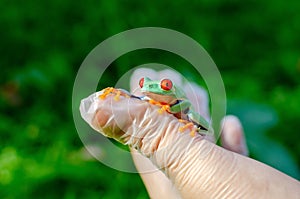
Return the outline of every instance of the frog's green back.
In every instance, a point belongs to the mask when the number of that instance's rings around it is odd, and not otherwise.
[[[175,97],[179,99],[187,99],[186,95],[183,89],[180,87],[176,85],[173,86],[175,91],[174,90],[175,94]]]

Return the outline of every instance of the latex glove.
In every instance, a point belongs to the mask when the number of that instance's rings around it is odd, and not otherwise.
[[[198,112],[208,120],[209,118],[209,111],[208,109],[209,105],[207,92],[203,89],[195,84],[185,85],[181,78],[180,74],[171,70],[165,70],[157,72],[151,69],[142,68],[135,71],[132,76],[130,82],[131,92],[138,96],[142,95],[138,86],[138,83],[141,77],[148,77],[151,79],[159,79],[168,78],[172,80],[176,85],[181,85],[184,89],[188,98],[197,112]],[[135,163],[136,167],[141,173],[140,174],[143,180],[149,194],[153,198],[181,198],[179,193],[176,189],[173,184],[166,176],[161,170],[155,170],[155,166],[150,160],[139,153],[135,149],[131,149],[133,159]],[[230,115],[225,117],[222,121],[221,127],[223,126],[221,137],[222,146],[227,149],[240,154],[248,156],[248,149],[245,140],[242,126],[238,118],[234,116]],[[208,141],[213,141],[216,139],[212,138]],[[154,172],[141,172],[147,170]]]
[[[174,198],[178,197],[187,198],[297,198],[300,194],[300,183],[296,180],[266,165],[241,155],[226,150],[215,145],[215,144],[204,139],[199,135],[191,137],[188,131],[181,133],[177,130],[183,125],[173,115],[166,113],[158,114],[158,107],[147,102],[136,99],[120,97],[116,102],[112,96],[109,96],[103,100],[97,101],[92,105],[97,105],[97,111],[93,113],[93,117],[84,118],[90,123],[92,127],[106,136],[111,137],[138,150],[143,156],[148,158],[149,165],[146,161],[144,166],[154,166],[160,169],[161,173],[158,172],[153,174],[142,175],[150,196],[153,198]],[[225,137],[223,141],[227,142],[227,147],[242,145],[239,138],[233,141]],[[233,124],[226,123],[230,127],[225,127],[224,132],[228,129],[233,129],[231,132],[241,132],[235,123],[238,120],[232,119]],[[81,107],[81,113],[87,112],[89,107]],[[142,169],[140,163],[137,163],[137,168]],[[237,147],[238,150],[241,149],[244,147]]]

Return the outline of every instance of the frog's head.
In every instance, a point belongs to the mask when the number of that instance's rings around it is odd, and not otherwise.
[[[150,78],[146,77],[140,79],[139,84],[141,88],[141,92],[147,96],[153,99],[153,100],[165,103],[170,104],[174,103],[177,99],[175,86],[173,84],[171,80],[167,79],[162,79],[161,81],[151,80]]]

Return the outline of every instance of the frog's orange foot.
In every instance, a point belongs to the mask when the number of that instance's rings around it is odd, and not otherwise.
[[[180,131],[181,133],[188,129],[190,130],[190,136],[193,137],[195,136],[196,132],[196,130],[194,126],[194,123],[187,121],[188,120],[179,119],[179,122],[184,123],[185,123],[185,125],[180,127],[179,129],[179,133]]]
[[[193,137],[195,136],[196,132],[195,128],[194,130],[193,128],[190,133],[190,136]]]
[[[109,88],[105,88],[102,93],[103,94],[99,95],[99,98],[103,100],[104,99],[109,95],[113,95],[113,94],[115,95],[113,99],[116,101],[119,101],[121,95],[122,96],[123,96],[127,98],[130,98],[130,95],[127,93],[119,89],[116,89],[112,87],[107,87]]]
[[[161,114],[166,111],[168,112],[170,110],[170,106],[168,105],[162,105],[162,106],[158,111],[159,114]]]
[[[110,94],[112,94],[114,92],[114,88],[110,87],[109,87],[105,89],[104,89],[102,94],[98,96],[100,97],[99,98],[103,100],[104,99]]]
[[[191,122],[189,122],[183,126],[182,125],[179,129],[180,132],[183,132],[187,129],[193,130],[194,124]]]
[[[161,110],[160,108],[158,111],[159,114],[162,114],[163,112],[162,108]]]

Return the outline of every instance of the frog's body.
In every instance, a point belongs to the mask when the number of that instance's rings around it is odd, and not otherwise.
[[[191,122],[195,125],[200,129],[208,131],[209,127],[209,123],[200,115],[192,109],[192,106],[190,102],[187,98],[183,90],[175,85],[173,85],[172,81],[168,79],[164,79],[160,81],[155,81],[145,77],[140,80],[141,92],[146,96],[163,106],[168,106],[165,110],[172,114],[179,119],[185,120]]]

